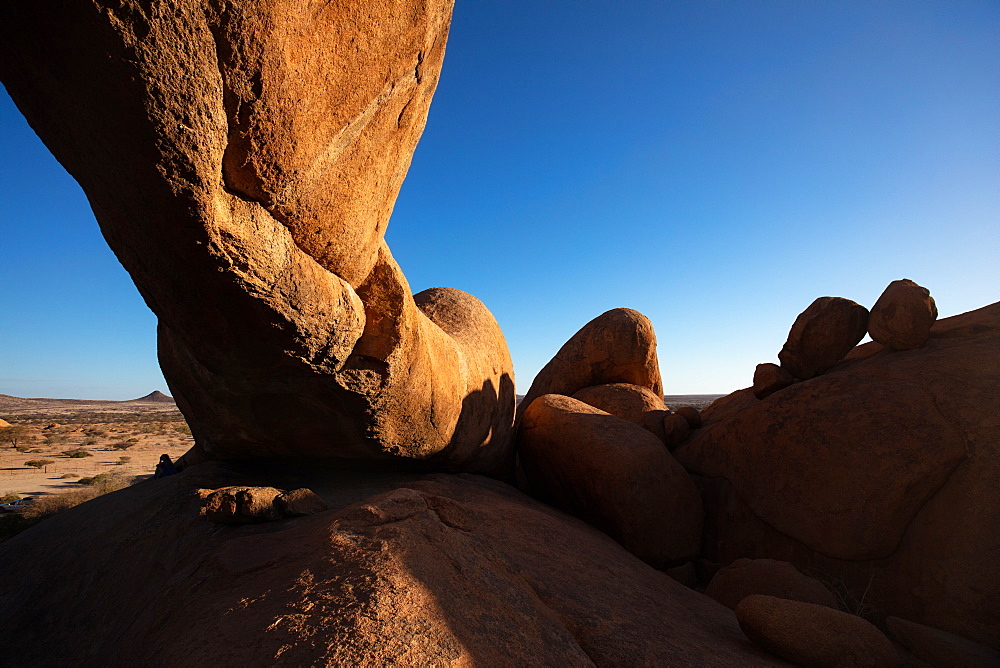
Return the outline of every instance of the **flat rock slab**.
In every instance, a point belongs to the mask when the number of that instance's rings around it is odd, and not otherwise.
[[[325,471],[283,473],[270,481],[274,487],[306,486],[319,492],[336,510],[295,519],[248,526],[218,526],[198,519],[196,489],[268,483],[266,468],[222,467],[209,463],[161,480],[145,482],[71,509],[0,545],[0,557],[24,566],[0,575],[0,628],[4,629],[6,655],[28,665],[324,665],[646,666],[650,665],[757,666],[781,664],[745,639],[729,610],[644,564],[603,534],[500,483],[470,475],[417,477],[353,471],[340,484],[324,485]],[[37,629],[45,627],[46,643],[37,642]]]

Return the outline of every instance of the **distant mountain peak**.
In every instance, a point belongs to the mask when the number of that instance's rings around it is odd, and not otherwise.
[[[157,390],[143,397],[133,400],[137,402],[160,402],[167,403],[165,402],[173,403],[175,399]]]

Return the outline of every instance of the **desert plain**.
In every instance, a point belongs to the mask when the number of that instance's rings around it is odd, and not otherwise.
[[[79,481],[105,473],[114,473],[130,479],[141,479],[151,476],[161,455],[167,453],[173,460],[184,453],[193,443],[189,428],[173,401],[158,391],[144,397],[129,401],[103,401],[64,399],[32,399],[0,395],[0,418],[11,425],[25,427],[13,443],[4,433],[0,442],[0,496],[39,497],[75,491],[87,486]],[[54,462],[39,468],[28,466],[26,461],[47,460]]]
[[[0,419],[11,425],[25,427],[15,443],[0,433],[0,497],[39,497],[75,491],[86,485],[80,481],[105,473],[113,473],[130,480],[138,481],[152,476],[160,456],[167,453],[174,462],[193,445],[194,440],[183,416],[169,396],[156,391],[144,397],[124,401],[40,398],[24,398],[0,394]],[[695,395],[665,395],[665,401],[673,408],[689,406],[702,410],[723,395],[699,394]],[[31,460],[50,460],[54,463],[39,468],[26,465]],[[90,453],[83,456],[70,456],[73,451]]]

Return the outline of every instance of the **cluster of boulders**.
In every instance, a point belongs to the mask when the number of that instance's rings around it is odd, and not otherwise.
[[[701,557],[705,512],[701,495],[690,474],[671,454],[702,421],[699,411],[689,408],[671,412],[664,404],[652,326],[642,314],[628,309],[615,309],[598,316],[570,338],[538,376],[520,406],[517,446],[519,483],[526,492],[601,529],[629,551],[688,587],[700,588],[707,581],[706,594],[734,611],[741,629],[753,641],[776,656],[807,665],[896,665],[897,650],[881,631],[867,621],[842,610],[836,597],[823,583],[804,575],[789,562],[766,559],[739,559],[722,568]],[[862,334],[868,311],[843,299],[814,308],[821,320],[840,321],[857,328],[848,315],[863,310]]]
[[[896,666],[903,660],[907,665],[990,666],[1000,661],[1000,653],[951,633],[891,616],[885,617],[881,623],[884,632],[836,597],[823,583],[802,573],[791,563],[768,559],[739,559],[720,571],[712,580],[705,593],[734,611],[741,628],[750,639],[777,656],[803,666]]]
[[[574,335],[539,373],[521,404],[517,442],[520,478],[527,492],[603,530],[634,554],[658,568],[675,567],[697,556],[700,546],[703,511],[700,496],[689,475],[668,451],[680,444],[701,421],[697,409],[671,413],[664,402],[653,327],[644,315],[629,309],[615,309],[598,316]]]
[[[798,381],[810,379],[830,369],[842,360],[868,333],[874,341],[891,350],[907,350],[921,348],[929,338],[931,328],[937,317],[936,303],[928,290],[908,279],[901,279],[890,283],[870,311],[853,301],[838,297],[820,297],[797,317],[778,356],[781,365],[766,363],[757,365],[753,378],[753,393],[760,400]]]
[[[853,349],[844,360],[805,382],[795,383],[761,402],[750,387],[720,399],[702,412],[704,425],[673,453],[699,486],[706,511],[702,560],[723,565],[742,559],[781,559],[840,584],[869,608],[928,627],[936,640],[912,644],[923,651],[949,633],[989,646],[1000,646],[1000,591],[992,564],[1000,550],[1000,489],[996,484],[1000,453],[1000,417],[995,408],[1000,385],[1000,303],[934,322],[929,332],[914,336],[917,329],[926,330],[934,312],[925,290],[896,282],[873,311],[868,326],[878,339]],[[922,317],[899,315],[914,312],[894,300],[902,290],[922,306]],[[917,345],[922,347],[897,354],[890,346]],[[890,310],[902,319],[892,326],[870,324],[892,320]]]

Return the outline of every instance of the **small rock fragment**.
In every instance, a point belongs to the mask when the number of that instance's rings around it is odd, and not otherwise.
[[[286,516],[299,516],[312,514],[328,510],[329,506],[323,499],[307,488],[299,488],[279,495],[275,500],[275,506]]]
[[[871,311],[868,324],[868,331],[873,340],[893,350],[904,350],[920,348],[925,344],[930,335],[930,330],[936,319],[938,314],[935,302],[929,290],[908,279],[901,279],[890,283],[876,302]]]
[[[785,369],[772,363],[764,363],[756,366],[753,378],[753,393],[756,398],[763,399],[777,391],[789,386],[795,381],[792,375]]]

